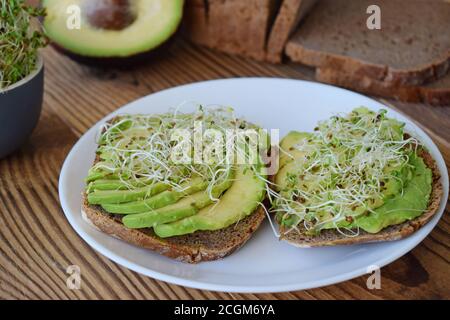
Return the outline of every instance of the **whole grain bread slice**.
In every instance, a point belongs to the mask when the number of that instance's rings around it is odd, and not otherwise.
[[[208,5],[207,0],[186,0],[183,23],[183,29],[185,32],[193,42],[204,45],[208,45],[210,40],[210,36],[208,30],[207,18],[208,14]]]
[[[317,81],[338,86],[368,94],[388,98],[392,98],[403,102],[422,103],[438,106],[450,106],[450,73],[439,79],[433,82],[419,86],[398,85],[389,82],[376,80],[369,77],[354,74],[330,68],[317,68],[315,76]]]
[[[432,190],[427,210],[420,216],[412,220],[396,225],[388,227],[375,234],[368,233],[360,229],[359,235],[355,237],[348,237],[343,235],[335,230],[322,230],[318,236],[311,236],[306,234],[304,229],[300,227],[299,230],[290,230],[285,227],[280,226],[281,239],[297,247],[313,247],[324,246],[345,245],[398,240],[406,237],[414,233],[428,222],[438,210],[443,193],[443,190],[440,178],[440,172],[432,156],[427,152],[422,150],[419,155],[423,158],[425,163],[432,171],[433,177],[432,186]]]
[[[403,85],[420,85],[442,77],[447,73],[450,63],[450,3],[442,1],[404,0],[381,0],[375,1],[381,10],[381,29],[369,30],[366,23],[369,16],[366,12],[367,8],[375,3],[370,0],[322,0],[313,9],[304,20],[302,24],[288,42],[286,46],[286,53],[293,61],[302,63],[310,66],[330,68],[361,76],[365,76],[379,81],[390,82]]]
[[[122,216],[110,214],[97,205],[89,205],[84,198],[82,210],[83,218],[90,224],[94,226],[103,232],[137,246],[151,250],[168,257],[187,263],[195,263],[220,259],[234,252],[247,242],[252,235],[258,228],[265,218],[265,212],[261,207],[257,209],[250,215],[236,223],[226,228],[214,231],[198,231],[192,234],[167,238],[160,238],[154,233],[152,228],[132,229],[125,227],[121,221]]]
[[[294,29],[296,28],[312,7],[316,4],[317,0],[283,0],[275,21],[269,34],[266,51],[266,60],[273,63],[281,63],[285,45]]]
[[[265,49],[267,34],[278,6],[278,0],[248,0],[244,1],[238,0],[208,0],[208,30],[204,31],[210,35],[209,46],[227,53],[236,54],[260,60],[265,59]]]

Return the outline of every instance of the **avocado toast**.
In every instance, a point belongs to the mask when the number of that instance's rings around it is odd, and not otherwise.
[[[199,108],[197,112],[190,114],[183,114],[176,111],[159,115],[126,115],[114,118],[103,126],[98,142],[96,159],[88,174],[83,206],[83,218],[102,231],[126,241],[181,261],[191,263],[218,259],[230,254],[244,244],[259,226],[266,215],[260,204],[264,200],[266,185],[266,169],[260,161],[242,164],[231,160],[220,152],[205,152],[215,142],[206,136],[209,129],[221,133],[252,129],[257,130],[256,126],[235,117],[230,108],[207,109]],[[204,153],[199,160],[195,152],[197,128],[198,124],[205,130],[204,140],[200,148]],[[189,145],[191,139],[183,140],[180,134],[194,132],[194,143]],[[241,147],[235,144],[233,151],[245,152]],[[227,134],[227,142],[237,137]],[[205,153],[211,156],[205,159]]]
[[[413,233],[430,220],[438,208],[442,194],[442,188],[439,171],[432,157],[417,139],[404,132],[404,124],[394,119],[387,118],[385,109],[375,112],[361,106],[348,114],[332,116],[329,120],[320,122],[312,133],[292,131],[280,143],[280,168],[277,175],[273,177],[274,189],[271,193],[273,211],[280,226],[280,238],[299,247],[339,245],[394,240],[403,238]]]

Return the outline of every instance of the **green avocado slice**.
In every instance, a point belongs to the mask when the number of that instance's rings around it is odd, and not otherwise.
[[[189,234],[199,230],[216,230],[228,227],[228,226],[253,213],[259,204],[263,200],[265,193],[265,181],[261,179],[249,168],[242,166],[236,171],[236,179],[232,186],[225,192],[218,203],[210,205],[200,210],[198,214],[170,223],[156,225],[154,228],[155,233],[162,238],[180,235]],[[259,174],[266,176],[266,171],[263,166],[257,169],[260,170]]]
[[[311,135],[310,133],[294,131],[291,131],[281,140],[280,145],[279,166],[280,169],[284,167],[288,163],[293,161],[293,160],[301,158],[305,154],[294,147],[303,141],[308,139]]]
[[[213,203],[211,197],[217,198],[233,184],[234,172],[233,170],[227,179],[213,188],[210,196],[208,192],[202,191],[186,197],[176,203],[153,211],[136,214],[128,215],[123,218],[122,221],[125,226],[129,228],[142,228],[153,227],[158,224],[168,223],[197,214],[199,210]]]
[[[99,179],[94,181],[88,184],[87,191],[89,193],[98,190],[129,190],[131,185],[131,187],[137,187],[135,188],[147,186],[152,184],[153,180],[149,179],[139,179],[134,181],[130,180],[125,183],[119,179]]]
[[[186,196],[206,189],[208,184],[199,177],[197,177],[186,183],[182,184],[183,191],[167,190],[147,199],[125,203],[113,204],[102,204],[103,209],[110,213],[119,214],[135,214],[149,211],[149,210],[161,208],[174,203]]]
[[[138,188],[131,190],[97,190],[88,194],[88,202],[93,205],[100,204],[102,205],[107,204],[118,204],[122,203],[135,201],[151,197],[164,191],[170,188],[169,184],[159,182],[148,186]]]
[[[359,227],[370,233],[376,233],[389,226],[399,224],[417,217],[421,215],[427,208],[432,188],[432,172],[425,164],[422,158],[412,153],[409,163],[415,168],[412,178],[404,188],[403,194],[398,194],[394,197],[386,200],[385,204],[376,209],[368,215],[358,217],[354,223],[354,227]]]

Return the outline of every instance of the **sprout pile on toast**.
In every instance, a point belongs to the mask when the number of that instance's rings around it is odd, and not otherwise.
[[[276,177],[276,191],[268,190],[278,220],[286,233],[295,230],[311,235],[316,235],[325,229],[333,229],[347,236],[358,236],[360,228],[367,232],[376,233],[387,226],[400,223],[418,216],[426,209],[431,191],[432,173],[417,154],[419,143],[415,138],[405,135],[403,123],[387,117],[385,109],[375,113],[362,106],[345,115],[337,115],[319,123],[312,133],[291,132],[281,143],[280,169]]]
[[[249,147],[250,141],[241,133],[250,130],[261,133],[258,127],[234,116],[233,108],[204,108],[200,106],[195,113],[182,113],[177,110],[164,114],[154,115],[122,115],[103,125],[98,139],[97,160],[88,172],[87,201],[90,205],[99,205],[108,213],[124,215],[122,221],[128,228],[142,228],[153,227],[158,236],[165,237],[190,233],[200,230],[213,230],[223,228],[252,213],[262,200],[265,183],[265,171],[259,155],[255,161],[250,161]],[[239,201],[239,195],[247,191],[240,189],[255,190],[234,214],[229,214],[225,204],[218,205],[219,199],[225,194],[224,198],[230,198],[229,202]],[[217,216],[211,218],[212,212]],[[239,163],[237,158],[244,161]]]
[[[124,115],[104,124],[101,129],[102,132],[98,140],[99,147],[97,153],[100,160],[90,169],[87,181],[91,182],[101,177],[117,178],[127,189],[134,189],[148,184],[163,183],[180,191],[184,189],[183,183],[197,177],[208,182],[208,190],[228,179],[233,168],[233,163],[224,156],[207,161],[195,161],[193,151],[188,155],[192,161],[185,163],[174,161],[172,156],[180,145],[175,141],[173,133],[176,129],[194,132],[195,121],[200,122],[203,130],[212,129],[223,131],[230,129],[245,129],[257,127],[241,119],[236,118],[232,108],[221,108],[205,109],[201,106],[195,114],[183,114],[176,111],[157,115]],[[208,140],[203,143],[203,150],[208,146]],[[95,182],[88,187],[95,187]]]

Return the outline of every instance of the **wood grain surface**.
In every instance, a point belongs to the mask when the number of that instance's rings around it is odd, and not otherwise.
[[[381,270],[381,290],[369,290],[366,286],[367,276],[331,286],[311,290],[271,294],[243,294],[202,291],[169,284],[132,272],[103,257],[88,246],[72,229],[61,210],[58,197],[58,177],[63,161],[77,139],[98,120],[119,107],[142,96],[178,85],[211,79],[248,76],[283,77],[303,79],[312,79],[312,71],[292,64],[277,66],[256,62],[222,54],[191,45],[179,39],[164,56],[138,69],[125,71],[95,69],[77,64],[50,48],[43,50],[46,69],[43,113],[38,126],[28,143],[17,153],[0,161],[0,298],[7,299],[350,299],[408,299],[450,299],[449,236],[450,229],[449,204],[443,217],[431,234],[414,250]],[[433,138],[445,156],[447,165],[450,166],[450,107],[434,108],[422,105],[408,105],[384,100],[419,123]],[[78,265],[81,269],[82,284],[80,290],[69,290],[66,285],[66,268],[70,265]]]

